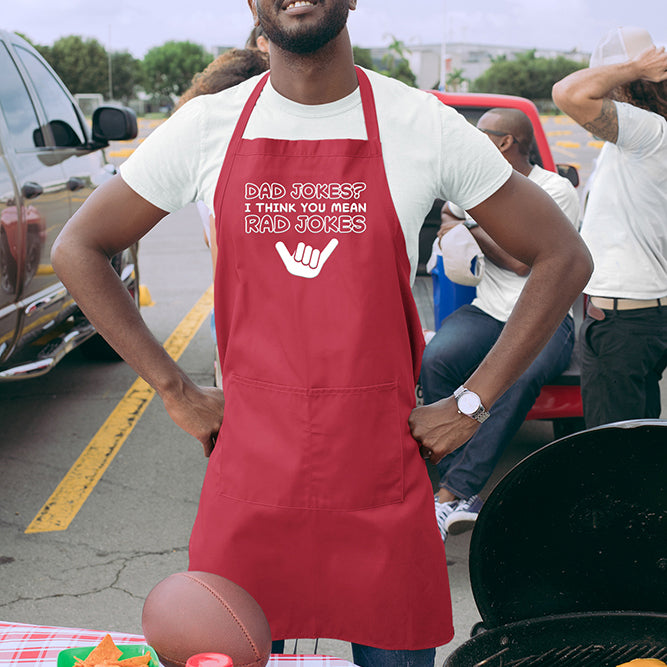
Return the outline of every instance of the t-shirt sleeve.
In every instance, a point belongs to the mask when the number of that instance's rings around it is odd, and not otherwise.
[[[616,145],[621,149],[640,157],[650,154],[662,145],[666,128],[664,120],[658,115],[626,103],[615,102],[619,127]]]
[[[579,197],[576,190],[570,181],[562,177],[547,180],[544,184],[540,184],[545,191],[551,196],[574,226],[578,228],[580,210]]]
[[[450,107],[442,105],[441,116],[441,167],[440,198],[453,202],[465,210],[475,207],[497,191],[509,178],[512,172],[512,167],[488,138],[473,126],[460,114]]]
[[[201,147],[200,142],[200,106],[198,99],[193,99],[152,132],[125,162],[120,167],[121,177],[132,189],[149,202],[161,209],[170,212],[177,210],[198,198],[198,186],[195,178],[200,172]]]

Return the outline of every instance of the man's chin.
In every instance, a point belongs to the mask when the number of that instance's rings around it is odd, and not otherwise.
[[[330,12],[326,16],[322,16],[317,19],[304,15],[302,20],[297,19],[296,23],[292,22],[291,29],[284,29],[278,22],[274,23],[269,19],[263,22],[260,14],[260,21],[270,41],[284,51],[297,55],[308,55],[315,54],[339,36],[346,26],[349,11],[342,5],[336,11]]]
[[[321,33],[313,36],[307,35],[301,35],[288,39],[272,42],[283,50],[296,55],[311,55],[319,51],[332,41],[331,39],[322,39]]]

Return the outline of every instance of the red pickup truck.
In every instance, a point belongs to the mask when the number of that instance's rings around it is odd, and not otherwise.
[[[555,164],[536,106],[528,99],[508,95],[464,93],[430,91],[445,104],[454,108],[474,124],[489,109],[497,107],[520,109],[529,117],[533,126],[535,139],[531,154],[531,161],[549,170],[557,172],[570,179],[575,187],[579,184],[577,169],[570,165],[559,165]],[[579,357],[576,344],[569,367],[553,384],[544,387],[526,419],[552,420],[555,438],[583,429],[583,414],[579,382]],[[435,326],[436,330],[446,315],[458,306],[471,301],[474,296],[474,288],[464,287],[450,282],[446,277],[443,270],[436,268],[432,274],[433,285]],[[440,226],[440,211],[443,201],[436,201],[423,226],[420,237],[419,273],[424,275],[426,263],[430,255],[433,241]],[[574,303],[574,319],[577,332],[584,315],[584,300],[583,295]]]

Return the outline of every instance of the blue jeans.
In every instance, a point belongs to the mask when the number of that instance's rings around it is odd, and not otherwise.
[[[534,403],[542,387],[560,375],[568,367],[574,343],[574,326],[572,318],[568,315],[532,364],[515,383],[491,406],[490,415],[467,443],[444,458],[437,465],[440,476],[440,486],[461,498],[468,498],[480,492],[490,477],[505,447],[517,432]],[[445,318],[438,332],[426,347],[422,363],[421,380],[425,404],[429,404],[453,394],[454,390],[465,382],[487,354],[502,332],[504,324],[472,305],[464,305]]]
[[[435,648],[419,650],[388,650],[375,648],[353,643],[352,647],[354,664],[360,667],[433,667],[435,659]],[[282,653],[284,649],[284,639],[272,642],[272,653]]]

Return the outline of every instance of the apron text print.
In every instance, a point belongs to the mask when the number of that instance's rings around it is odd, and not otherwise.
[[[245,233],[250,234],[283,233],[292,229],[299,233],[309,232],[316,233],[363,233],[366,229],[366,221],[367,203],[361,200],[361,195],[366,189],[366,184],[362,182],[355,183],[293,183],[289,191],[282,183],[246,183],[245,188]]]
[[[366,231],[367,203],[360,198],[367,186],[364,182],[346,183],[293,183],[288,190],[282,183],[245,183],[245,234],[282,234],[291,230],[299,234],[307,233],[324,234],[361,234]],[[316,277],[337,246],[338,239],[330,239],[321,249],[300,241],[291,252],[281,240],[274,245],[288,272],[296,277],[311,278]]]

